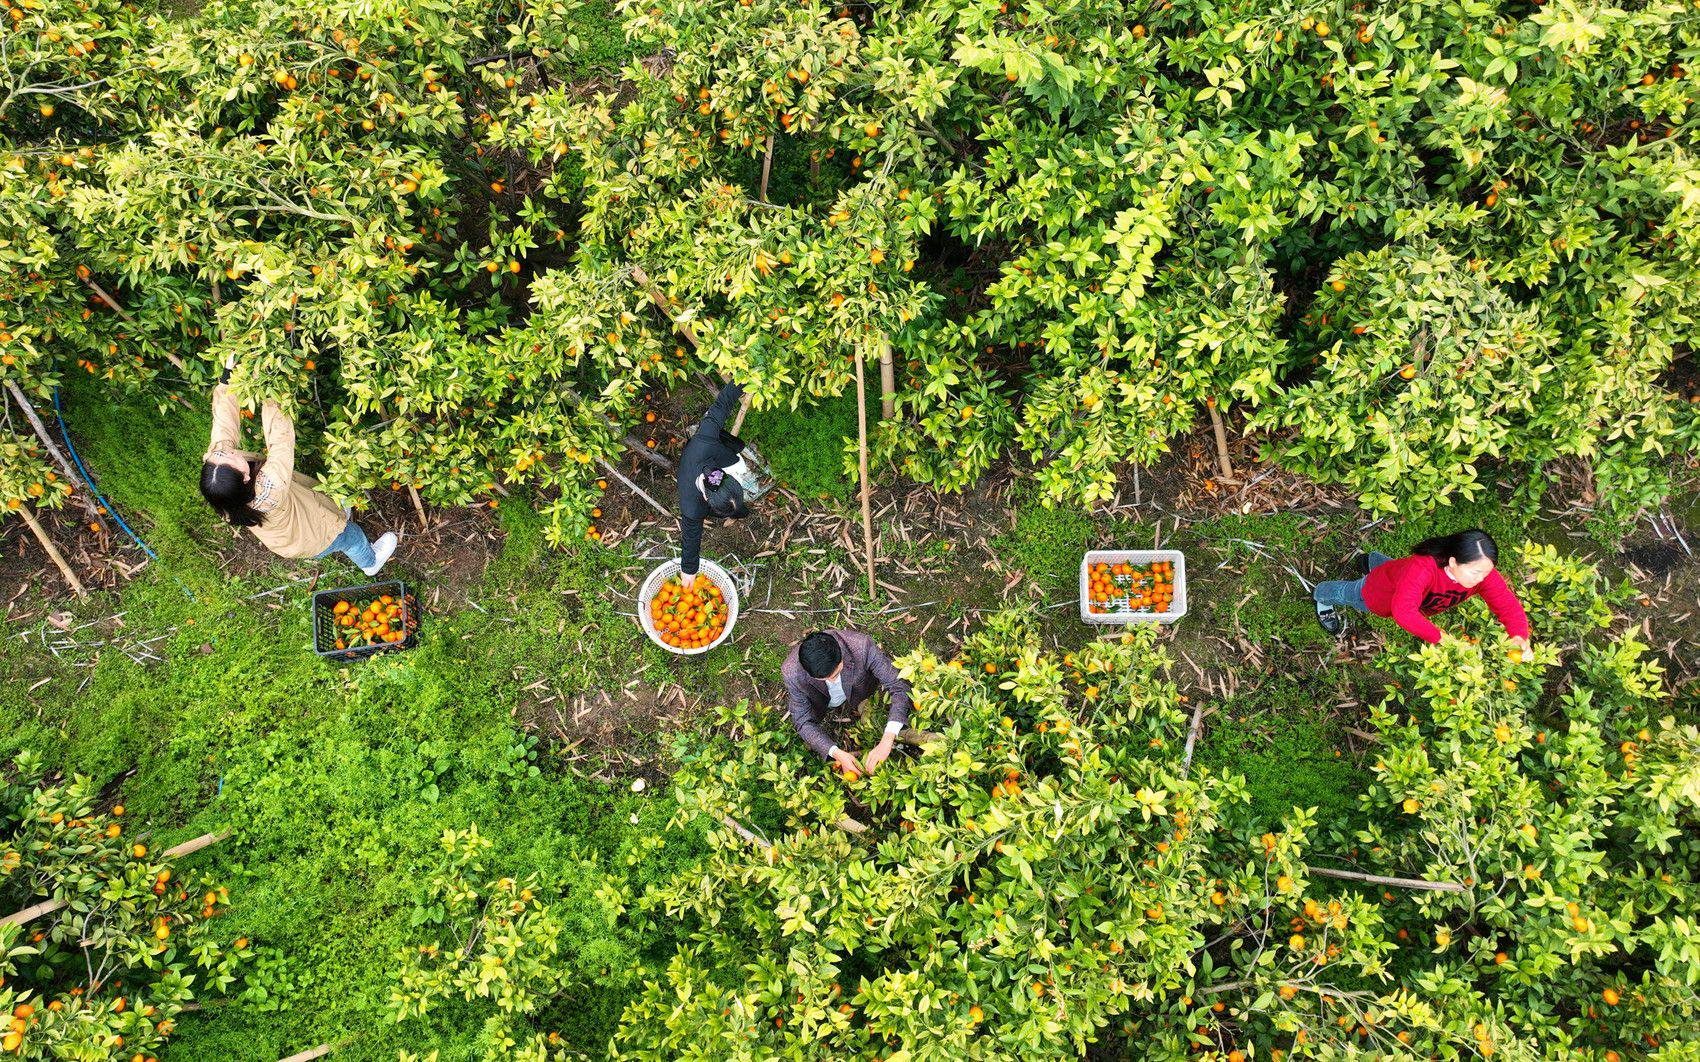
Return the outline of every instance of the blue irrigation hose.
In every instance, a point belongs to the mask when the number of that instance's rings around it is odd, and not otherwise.
[[[121,517],[97,488],[76,450],[63,416],[59,390],[56,386],[53,393],[55,416],[66,447],[81,477],[99,504],[103,513],[111,518],[148,557],[157,563],[160,557],[147,544]],[[173,578],[191,601],[198,600],[187,586],[173,576]]]

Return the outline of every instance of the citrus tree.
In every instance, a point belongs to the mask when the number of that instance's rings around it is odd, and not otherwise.
[[[995,619],[950,663],[917,653],[899,663],[916,685],[916,722],[943,728],[942,738],[867,778],[827,778],[773,712],[741,705],[717,722],[736,736],[685,744],[676,781],[686,820],[708,819],[716,847],[704,865],[634,899],[636,909],[687,923],[691,938],[628,1011],[616,1047],[630,1058],[885,1057],[1073,1057],[1093,1042],[1118,1033],[1163,1058],[1185,1051],[1248,1052],[1248,1026],[1222,1002],[1256,980],[1269,986],[1260,1020],[1300,1030],[1316,1000],[1388,976],[1378,905],[1309,880],[1303,863],[1313,822],[1298,809],[1278,834],[1254,831],[1244,813],[1243,780],[1188,771],[1186,709],[1148,630],[1061,656],[1040,652],[1033,617],[1011,613]],[[1350,996],[1384,1011],[1377,1038],[1432,1026],[1439,1044],[1448,1036],[1429,1013],[1361,989]]]
[[[1539,650],[1534,664],[1519,663],[1477,641],[1452,638],[1414,654],[1402,670],[1409,688],[1371,715],[1381,740],[1373,781],[1362,799],[1371,823],[1358,839],[1378,861],[1458,888],[1417,893],[1402,918],[1432,954],[1430,976],[1455,982],[1492,999],[1511,1027],[1563,1051],[1641,1055],[1668,1040],[1687,1040],[1699,1005],[1693,916],[1700,880],[1700,851],[1693,842],[1700,809],[1700,730],[1674,717],[1662,670],[1632,631],[1586,641],[1573,655],[1573,674],[1544,682],[1541,673],[1556,662],[1549,650]],[[1531,598],[1537,640],[1554,633],[1551,620],[1592,625],[1601,600],[1591,572],[1544,551],[1531,554],[1537,574]],[[1591,591],[1560,604],[1544,588],[1565,584]]]
[[[0,1009],[6,1016],[0,1051],[23,1059],[147,1059],[162,1051],[186,1005],[208,992],[220,993],[232,984],[249,941],[219,941],[214,921],[229,904],[227,891],[197,875],[184,875],[127,826],[122,805],[101,811],[97,786],[82,777],[63,785],[42,785],[39,765],[21,754],[0,794],[0,894],[13,916],[0,923]]]

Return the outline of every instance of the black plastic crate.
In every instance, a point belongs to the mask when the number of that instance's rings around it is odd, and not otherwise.
[[[410,649],[418,643],[421,617],[416,597],[402,581],[388,581],[363,586],[319,591],[314,594],[312,603],[314,646],[315,652],[322,656],[341,660],[361,658],[383,652]],[[342,602],[362,606],[384,595],[388,595],[401,604],[400,617],[404,637],[398,641],[337,647],[340,633],[344,630],[335,611],[337,605]]]

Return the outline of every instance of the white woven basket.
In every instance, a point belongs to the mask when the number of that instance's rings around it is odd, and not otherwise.
[[[695,648],[682,648],[670,645],[663,641],[654,625],[650,612],[651,603],[666,580],[681,571],[679,560],[669,560],[661,563],[650,573],[641,586],[637,598],[637,617],[644,631],[655,644],[673,654],[686,656],[706,653],[726,641],[731,635],[738,618],[740,600],[738,587],[729,573],[714,561],[704,560],[699,561],[699,578],[709,578],[722,592],[728,609],[726,625],[720,636],[707,645]]]

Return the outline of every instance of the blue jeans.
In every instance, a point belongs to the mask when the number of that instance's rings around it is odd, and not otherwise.
[[[1313,598],[1317,604],[1338,607],[1348,607],[1364,613],[1370,612],[1363,597],[1364,577],[1356,580],[1341,580],[1320,582],[1313,588]],[[1373,570],[1392,559],[1385,555],[1373,551],[1368,554],[1369,569]]]
[[[321,559],[335,552],[340,552],[352,563],[363,569],[372,566],[376,559],[373,549],[366,535],[351,516],[343,530],[328,548],[314,558]]]

